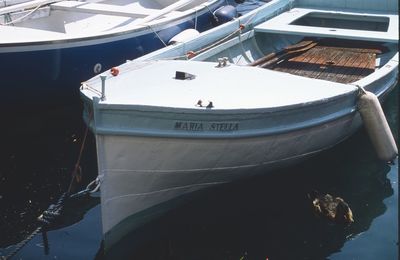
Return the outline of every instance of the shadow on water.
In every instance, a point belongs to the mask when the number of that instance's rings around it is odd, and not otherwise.
[[[71,174],[78,156],[85,127],[83,123],[80,102],[59,108],[55,107],[38,109],[34,111],[28,109],[16,111],[3,110],[2,117],[4,123],[0,132],[1,143],[0,156],[0,207],[1,211],[0,226],[0,249],[19,242],[23,239],[37,227],[36,219],[51,203],[55,203],[63,192],[67,190],[71,178]],[[95,139],[90,135],[84,150],[81,166],[83,171],[81,186],[83,186],[97,175],[97,166],[95,154]],[[79,216],[71,216],[63,225],[79,221],[85,212],[81,212]],[[86,207],[99,203],[98,199],[87,203]]]

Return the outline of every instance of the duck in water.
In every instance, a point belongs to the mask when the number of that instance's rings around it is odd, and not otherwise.
[[[324,217],[333,222],[338,223],[345,224],[349,224],[354,222],[353,214],[349,206],[342,198],[338,197],[334,197],[330,194],[322,195],[314,194],[312,199],[313,209],[319,216]]]

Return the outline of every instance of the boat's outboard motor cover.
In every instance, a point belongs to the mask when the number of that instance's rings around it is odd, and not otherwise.
[[[220,25],[227,22],[232,20],[238,16],[238,15],[237,11],[235,7],[231,5],[227,5],[219,8],[215,11],[214,12],[214,25]]]

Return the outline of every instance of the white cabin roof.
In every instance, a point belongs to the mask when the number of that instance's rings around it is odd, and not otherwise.
[[[355,90],[356,86],[306,78],[255,67],[231,65],[220,68],[216,67],[216,63],[209,62],[181,61],[161,61],[137,62],[130,62],[121,66],[119,75],[114,77],[108,72],[102,74],[107,76],[105,83],[105,99],[101,104],[151,106],[196,109],[204,109],[195,105],[201,99],[205,107],[211,101],[216,109],[247,109],[281,107],[317,101],[344,94]],[[100,97],[101,89],[101,79],[97,76],[83,84],[81,92],[89,98]],[[177,70],[195,75],[194,79],[179,80],[174,78]]]

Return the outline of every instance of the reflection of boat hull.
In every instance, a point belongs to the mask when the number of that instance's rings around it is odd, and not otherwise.
[[[26,37],[26,42],[8,43],[3,41],[0,45],[0,68],[2,80],[2,94],[8,97],[4,100],[3,105],[27,105],[32,104],[37,105],[60,104],[63,100],[70,101],[72,97],[78,97],[80,82],[114,66],[122,63],[129,59],[133,59],[145,54],[163,47],[174,36],[183,30],[196,27],[200,31],[212,28],[212,11],[219,7],[225,1],[221,0],[211,4],[206,4],[196,12],[160,23],[156,23],[145,27],[90,37],[79,38],[63,39],[46,40],[38,42],[32,42]],[[9,31],[8,33],[24,34],[23,29],[15,32]],[[7,26],[3,26],[5,31],[9,30]]]

